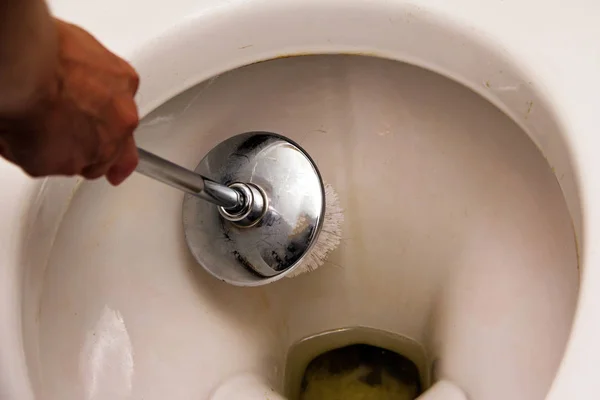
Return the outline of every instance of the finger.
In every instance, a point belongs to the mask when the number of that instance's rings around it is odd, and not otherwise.
[[[107,124],[113,130],[109,131],[106,127],[97,131],[100,137],[106,138],[97,150],[97,155],[94,162],[82,170],[81,175],[87,179],[95,179],[102,176],[107,175],[110,169],[115,166],[115,171],[122,171],[128,166],[121,167],[123,157],[130,157],[125,159],[125,162],[131,158],[131,146],[136,147],[131,144],[133,132],[138,123],[138,117],[136,105],[131,96],[121,96],[113,99],[110,105]],[[119,174],[114,172],[111,174]]]
[[[15,159],[12,155],[9,149],[8,143],[1,137],[0,138],[0,157],[1,157],[12,163],[15,163]]]
[[[81,170],[80,175],[85,178],[90,180],[99,178],[105,175],[117,159],[122,151],[120,148],[117,148],[110,152],[109,152],[107,156],[102,157],[102,159],[92,164],[86,166]]]
[[[87,179],[96,179],[105,175],[109,172],[108,171],[119,158],[123,151],[127,142],[127,136],[119,143],[109,143],[101,145],[103,148],[98,150],[99,155],[95,162],[83,168],[80,175]]]
[[[123,95],[114,98],[110,104],[107,117],[110,122],[119,128],[115,133],[117,133],[119,137],[124,138],[130,137],[139,124],[139,117],[136,104],[132,96],[128,95]]]
[[[81,172],[80,175],[86,179],[93,180],[106,175],[112,164],[108,162],[103,163],[94,164],[84,167]]]
[[[116,162],[111,166],[106,175],[107,180],[113,185],[117,186],[120,184],[133,173],[138,163],[138,152],[132,135],[128,139],[122,152]]]

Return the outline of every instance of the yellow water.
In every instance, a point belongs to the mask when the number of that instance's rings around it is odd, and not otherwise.
[[[401,355],[374,346],[362,345],[353,345],[327,352],[313,360],[305,372],[302,382],[300,400],[414,400],[421,392],[421,386],[418,369],[414,363]]]
[[[286,396],[293,400],[414,400],[429,384],[427,359],[423,347],[413,340],[398,335],[367,328],[358,327],[323,333],[301,341],[292,347],[289,353],[286,368]]]

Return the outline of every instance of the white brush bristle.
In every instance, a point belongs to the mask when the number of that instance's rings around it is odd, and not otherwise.
[[[317,241],[309,253],[298,267],[288,274],[287,277],[292,278],[304,273],[313,271],[323,265],[329,253],[338,247],[340,243],[342,230],[341,227],[344,220],[343,210],[340,205],[339,198],[333,187],[329,184],[325,184],[325,196],[326,204],[323,225]]]

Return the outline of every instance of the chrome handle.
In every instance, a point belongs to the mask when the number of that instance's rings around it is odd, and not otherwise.
[[[238,191],[217,183],[207,178],[160,157],[143,149],[138,148],[139,162],[136,171],[146,176],[193,195],[220,206],[227,210],[236,210],[244,206],[244,200]]]

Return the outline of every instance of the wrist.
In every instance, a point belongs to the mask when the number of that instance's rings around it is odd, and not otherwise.
[[[4,0],[0,17],[0,115],[22,114],[35,105],[43,98],[47,96],[47,92],[52,85],[57,73],[58,63],[57,27],[45,4],[42,0]]]

